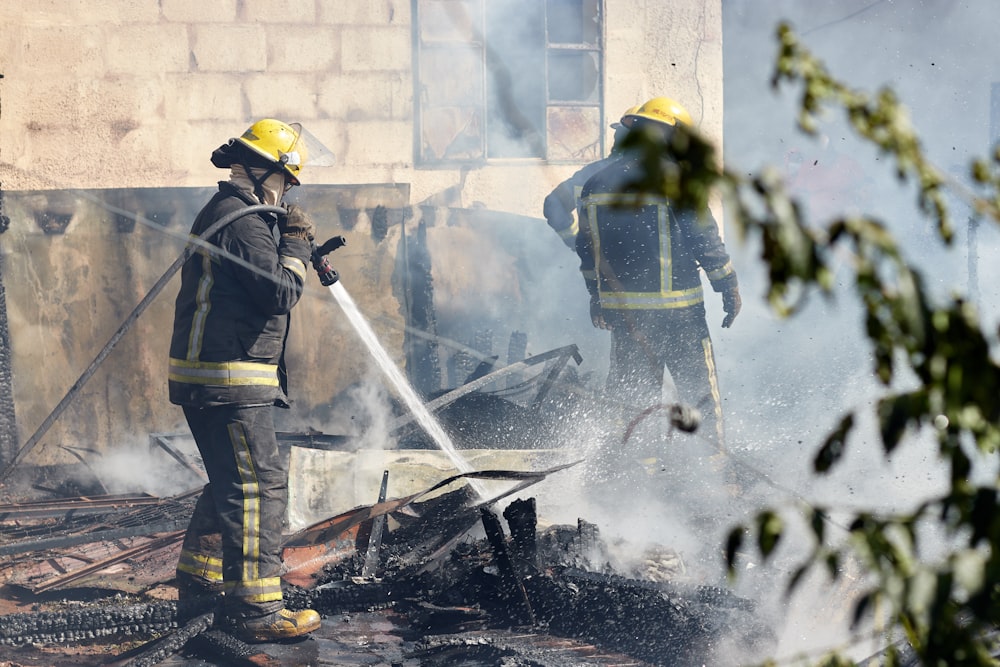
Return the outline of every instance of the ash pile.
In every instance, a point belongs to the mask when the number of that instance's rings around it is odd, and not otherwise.
[[[330,518],[287,536],[283,551],[287,605],[294,609],[312,607],[324,617],[322,629],[296,644],[246,645],[212,628],[213,600],[198,608],[179,609],[169,593],[183,525],[196,492],[167,499],[86,497],[0,507],[5,598],[19,599],[23,609],[5,615],[0,630],[0,659],[27,665],[234,665],[373,664],[396,665],[651,665],[736,664],[773,649],[774,635],[752,603],[723,587],[691,582],[680,555],[666,548],[650,549],[635,572],[617,569],[597,526],[580,518],[575,525],[540,525],[535,497],[524,497],[527,487],[575,465],[570,462],[539,472],[492,470],[455,475],[404,498],[385,499],[385,475],[379,501]],[[472,486],[476,479],[509,480],[512,488],[484,501]]]

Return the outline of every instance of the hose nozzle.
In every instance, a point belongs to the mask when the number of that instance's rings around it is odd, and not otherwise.
[[[334,236],[329,239],[320,246],[313,245],[311,255],[311,262],[319,277],[321,284],[325,286],[331,286],[339,280],[339,274],[333,268],[326,256],[329,253],[347,244],[346,239],[342,236]]]

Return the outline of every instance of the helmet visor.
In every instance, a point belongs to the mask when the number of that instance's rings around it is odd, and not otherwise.
[[[299,123],[291,123],[290,127],[296,132],[296,139],[286,152],[281,153],[281,161],[296,171],[308,166],[313,167],[334,166],[334,154],[319,140]]]

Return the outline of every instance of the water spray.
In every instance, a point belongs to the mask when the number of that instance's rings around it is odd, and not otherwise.
[[[448,457],[461,473],[475,472],[472,466],[460,455],[451,439],[416,392],[410,383],[382,345],[368,322],[342,283],[338,282],[335,271],[330,267],[334,279],[329,283],[324,282],[379,367],[388,379],[417,422]],[[470,478],[469,483],[480,501],[487,497],[487,491],[478,480]],[[328,246],[335,239],[331,239],[317,249],[317,252]],[[325,274],[320,272],[321,283]],[[316,255],[314,253],[314,268]]]

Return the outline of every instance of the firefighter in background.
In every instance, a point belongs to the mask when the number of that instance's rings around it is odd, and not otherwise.
[[[215,624],[247,642],[267,642],[299,637],[319,628],[320,618],[316,610],[289,611],[284,605],[281,584],[281,542],[287,498],[287,467],[279,453],[272,407],[288,407],[284,352],[290,313],[303,292],[314,233],[314,224],[300,207],[292,205],[282,214],[259,212],[240,216],[206,240],[225,252],[215,253],[200,246],[183,265],[170,347],[169,398],[182,408],[210,479],[198,501],[183,543],[177,569],[179,613],[200,601],[222,599]],[[195,219],[190,233],[199,235],[227,215],[253,205],[279,206],[285,193],[298,182],[308,154],[326,150],[299,126],[267,118],[254,123],[243,135],[218,148],[212,155],[213,166],[230,169],[230,175]]]
[[[663,197],[637,191],[644,174],[641,152],[631,150],[589,179],[581,190],[580,229],[575,243],[591,299],[592,324],[611,331],[614,352],[607,386],[609,394],[625,404],[634,416],[662,403],[661,396],[665,366],[673,379],[681,402],[698,408],[703,418],[698,433],[720,449],[724,444],[722,410],[713,350],[707,324],[700,270],[704,270],[714,291],[722,293],[725,316],[721,326],[729,328],[742,307],[737,278],[717,225],[709,212],[702,220],[694,211],[679,210]],[[657,97],[640,106],[631,116],[631,131],[654,132],[666,142],[679,122],[693,128],[690,114],[673,99]]]
[[[619,121],[609,125],[614,131],[613,145],[608,156],[586,165],[560,184],[543,200],[543,214],[549,225],[570,249],[575,249],[576,239],[579,228],[575,216],[582,187],[590,177],[611,164],[621,156],[621,140],[627,133],[633,114],[639,108],[635,106],[627,109]]]

